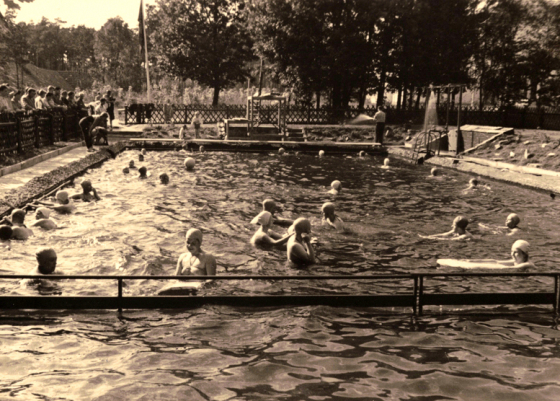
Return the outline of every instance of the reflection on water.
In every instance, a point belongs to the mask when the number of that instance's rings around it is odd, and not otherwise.
[[[127,151],[87,175],[102,196],[102,202],[80,205],[76,214],[56,217],[64,228],[49,232],[38,231],[27,243],[13,242],[10,250],[2,250],[2,272],[26,273],[34,267],[34,251],[40,246],[52,246],[58,251],[59,269],[67,274],[173,274],[179,253],[184,252],[184,233],[192,226],[200,227],[205,235],[203,248],[217,255],[219,274],[299,275],[304,274],[349,274],[349,282],[222,282],[207,289],[212,294],[358,293],[371,292],[391,294],[408,291],[407,284],[393,281],[371,283],[351,281],[352,275],[436,270],[436,258],[507,258],[513,238],[483,230],[478,223],[498,229],[511,211],[521,215],[522,237],[531,243],[531,258],[542,268],[554,270],[560,261],[555,223],[559,207],[545,194],[492,182],[476,191],[465,192],[469,176],[448,172],[443,179],[429,179],[429,167],[397,165],[388,170],[380,169],[382,159],[198,153],[196,170],[187,173],[182,167],[185,152],[148,153],[144,164],[152,175],[146,180],[138,180],[136,171],[124,176],[121,170],[136,153]],[[208,307],[180,312],[126,312],[120,317],[114,312],[57,313],[39,312],[4,314],[0,319],[1,362],[0,391],[9,399],[70,399],[74,400],[117,399],[253,400],[258,399],[320,400],[341,399],[473,399],[557,400],[560,331],[550,315],[521,307],[516,316],[473,315],[414,318],[402,314],[384,315],[377,311],[323,307],[248,309]],[[250,247],[249,240],[256,228],[248,223],[257,213],[264,198],[276,198],[286,218],[308,216],[313,225],[319,263],[301,271],[289,267],[284,251],[264,251]],[[546,278],[512,279],[485,278],[469,280],[432,279],[426,283],[429,291],[453,292],[482,291],[552,291],[552,281]],[[468,242],[430,241],[417,235],[445,232],[457,214],[468,216],[476,239]],[[103,281],[57,282],[52,294],[76,295],[115,294],[117,289]],[[351,229],[342,235],[319,226],[321,203],[334,200],[338,213]],[[151,294],[164,283],[141,281],[127,283],[126,294]],[[4,281],[0,294],[29,294],[16,281]],[[340,179],[345,189],[336,197],[327,193],[331,180]],[[170,186],[159,185],[158,174],[166,171],[171,177]]]

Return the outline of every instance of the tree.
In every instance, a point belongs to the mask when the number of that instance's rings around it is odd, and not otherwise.
[[[254,59],[251,39],[246,28],[245,21],[244,2],[240,0],[158,0],[157,7],[148,7],[148,31],[151,48],[151,58],[160,69],[183,79],[189,78],[213,89],[213,106],[217,105],[220,91],[240,82],[245,82],[248,75],[248,62]]]
[[[32,0],[3,0],[4,3],[8,10],[13,9],[11,10],[16,10],[20,9],[20,5],[15,2],[17,1],[21,3],[30,3],[34,1]]]
[[[142,75],[140,64],[140,56],[138,46],[137,36],[119,16],[115,18],[110,18],[95,34],[95,41],[94,48],[97,71],[103,81],[124,88],[130,86],[137,90],[141,89]]]

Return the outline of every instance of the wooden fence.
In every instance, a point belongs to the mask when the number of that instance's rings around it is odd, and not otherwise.
[[[246,117],[246,105],[221,105],[214,107],[206,105],[177,105],[135,104],[124,108],[125,124],[190,124],[195,112],[199,112],[201,117],[205,123],[215,123],[226,119]],[[496,126],[518,128],[553,130],[560,130],[560,112],[542,109],[528,108],[511,108],[503,110],[481,110],[477,108],[463,107],[461,111],[461,125],[466,124]],[[347,123],[362,114],[372,117],[377,110],[373,107],[362,109],[355,108],[339,109],[325,108],[295,107],[291,106],[286,109],[286,123],[291,124],[334,124]],[[423,124],[425,116],[425,109],[399,110],[389,107],[386,111],[388,124]],[[458,108],[453,106],[449,111],[443,106],[437,109],[438,121],[440,125],[457,126]],[[258,114],[260,123],[267,124],[274,122],[277,117],[277,106],[262,106]]]
[[[26,112],[6,113],[0,114],[0,155],[4,155],[17,152],[25,152],[33,148],[37,148],[51,145],[56,142],[64,141],[77,140],[81,139],[81,132],[78,124],[80,119],[85,116],[88,112],[80,111],[52,111],[48,112],[40,111]]]

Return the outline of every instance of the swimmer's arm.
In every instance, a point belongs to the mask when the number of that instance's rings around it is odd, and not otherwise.
[[[207,255],[208,259],[206,265],[206,274],[209,276],[216,276],[217,264],[215,257],[212,255]]]
[[[51,202],[42,201],[38,200],[36,200],[31,204],[38,204],[46,206],[53,207],[55,206],[55,204]]]
[[[176,269],[175,275],[181,275],[182,271],[182,262],[186,255],[186,253],[182,254],[179,257]]]
[[[53,206],[53,210],[54,210],[58,213],[69,213],[73,210],[74,206],[68,205],[60,205],[58,206]]]
[[[92,188],[92,191],[96,200],[100,200],[100,197],[99,197],[97,192],[95,188]]]
[[[282,245],[286,244],[291,236],[291,234],[287,234],[279,239],[273,240],[270,242],[272,245]]]
[[[273,223],[280,226],[290,226],[293,224],[293,220],[290,219],[278,218],[276,216]]]
[[[452,237],[455,233],[452,229],[451,231],[444,233],[440,234],[436,234],[428,236],[428,238],[447,238]]]
[[[75,194],[70,196],[70,199],[76,199],[78,200],[83,199],[82,194],[83,193],[77,193]]]

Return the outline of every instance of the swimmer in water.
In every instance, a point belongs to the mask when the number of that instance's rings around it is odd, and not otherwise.
[[[130,171],[128,167],[124,167],[126,168],[123,168],[122,172],[125,174],[129,174]]]
[[[270,212],[266,211],[263,211],[251,221],[251,224],[259,224],[260,226],[251,239],[251,244],[255,246],[264,246],[268,245],[277,246],[284,246],[288,241],[290,237],[289,234],[283,237],[273,232],[269,231],[271,227],[273,222],[273,218]]]
[[[21,209],[14,209],[11,214],[10,218],[5,217],[0,223],[1,224],[8,225],[12,227],[12,234],[11,239],[21,240],[25,240],[32,236],[33,236],[33,231],[25,226],[24,222],[25,220],[26,212]]]
[[[49,218],[51,211],[45,207],[41,207],[36,210],[35,218],[37,219],[29,226],[34,227],[40,227],[46,230],[50,230],[55,229],[58,227],[55,221]]]
[[[71,196],[71,199],[76,199],[81,200],[85,202],[89,202],[95,200],[100,200],[100,198],[97,193],[97,192],[89,180],[86,180],[81,183],[82,191],[82,193],[78,193]]]
[[[143,166],[138,169],[139,175],[138,179],[147,179],[147,168]]]
[[[59,275],[63,273],[55,271],[57,263],[57,255],[55,250],[51,248],[42,248],[36,253],[37,267],[29,273],[36,276],[47,275],[55,274]],[[24,279],[21,283],[27,285],[32,284],[38,284],[43,281],[40,279]]]
[[[68,214],[73,212],[76,208],[73,201],[69,197],[68,192],[64,190],[61,190],[56,193],[55,199],[59,202],[57,204],[49,202],[41,201],[35,201],[34,203],[49,207],[55,211],[60,214]]]
[[[505,224],[509,231],[506,235],[513,235],[521,231],[519,230],[518,225],[520,222],[520,218],[517,214],[513,213],[512,213],[507,216]]]
[[[165,185],[169,184],[170,179],[168,175],[169,174],[163,173],[162,172],[159,176],[159,177],[161,184]]]
[[[144,156],[143,154],[139,154],[138,156],[138,160],[141,162],[144,161]]]
[[[476,178],[473,178],[469,180],[469,187],[468,185],[467,190],[470,189],[477,189],[479,182]]]
[[[11,239],[13,232],[13,230],[11,226],[7,225],[0,225],[0,241],[7,241]]]
[[[282,226],[290,226],[293,224],[293,220],[289,219],[286,219],[279,217],[276,216],[275,213],[278,209],[276,202],[272,199],[265,199],[262,204],[263,208],[263,211],[267,211],[268,212],[272,215],[273,221],[274,224]],[[277,233],[279,239],[281,236]]]
[[[524,240],[518,240],[513,243],[511,250],[511,259],[506,260],[484,259],[468,259],[467,262],[472,263],[480,263],[486,265],[480,267],[495,268],[517,268],[521,269],[528,268],[533,268],[537,267],[533,263],[529,261],[529,250],[530,244]],[[490,265],[495,263],[495,267]]]
[[[129,168],[132,169],[136,168],[135,165],[135,164],[134,160],[130,160],[129,164]]]
[[[315,256],[313,248],[310,241],[311,225],[308,219],[302,217],[297,219],[292,226],[294,230],[295,235],[290,236],[287,247],[287,256],[288,260],[296,264],[310,264],[315,263]]]
[[[327,202],[322,205],[322,225],[328,225],[333,227],[339,231],[344,231],[344,223],[340,217],[335,214],[335,206],[332,202]]]
[[[186,232],[186,245],[188,252],[184,253],[180,255],[177,264],[176,275],[203,275],[212,276],[216,275],[216,260],[214,256],[203,251],[201,247],[203,236],[201,231],[197,229],[191,228]]]
[[[435,177],[439,176],[439,170],[435,167],[431,169],[430,177],[431,175],[431,177]]]
[[[384,161],[383,166],[380,167],[384,169],[389,169],[390,167],[390,160],[389,158],[385,158]]]
[[[342,185],[340,181],[336,180],[334,180],[331,184],[331,188],[328,192],[331,194],[335,195],[339,194],[342,189]]]
[[[452,229],[446,233],[431,235],[424,238],[437,239],[442,239],[461,240],[471,238],[472,234],[467,231],[466,228],[469,222],[467,218],[462,216],[457,216],[454,220],[452,224]]]

